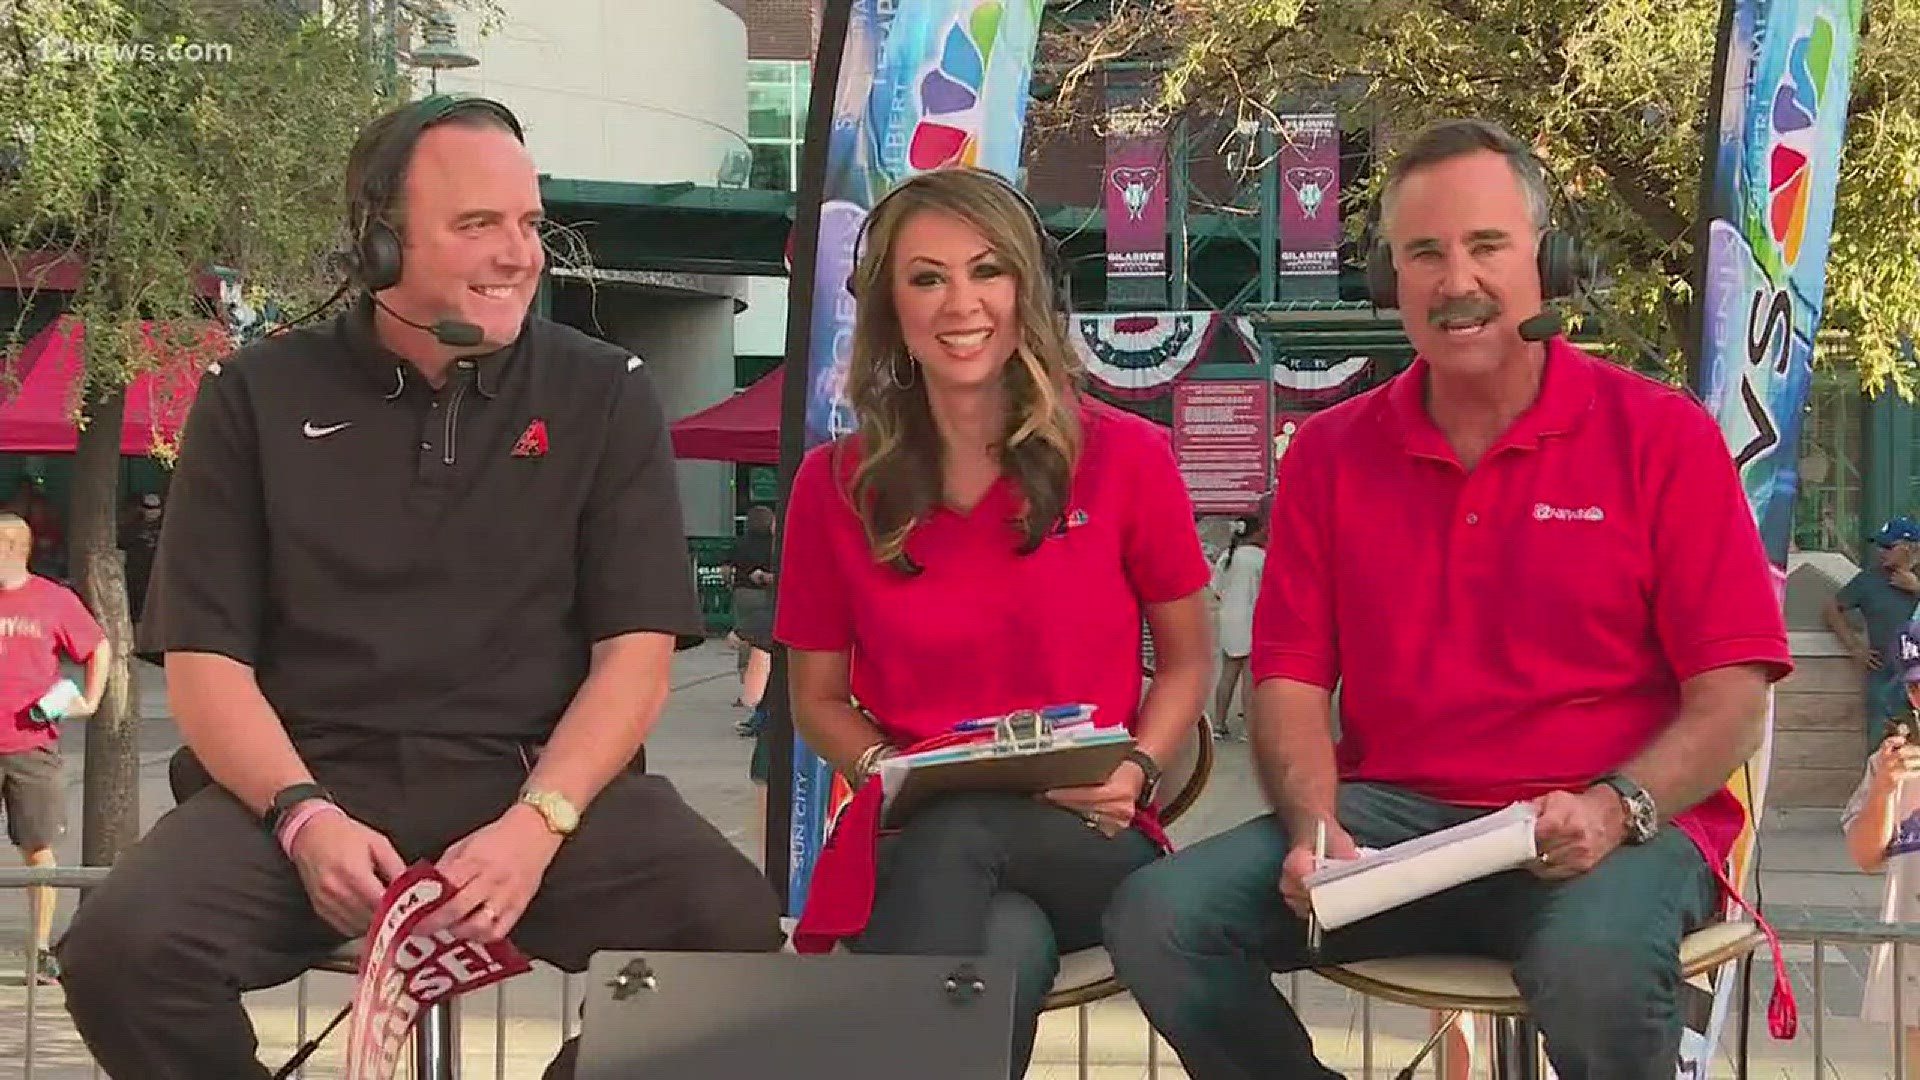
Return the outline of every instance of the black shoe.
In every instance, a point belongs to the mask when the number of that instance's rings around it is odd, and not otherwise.
[[[44,986],[57,985],[61,977],[61,969],[58,961],[49,949],[39,949],[38,954],[38,984]]]

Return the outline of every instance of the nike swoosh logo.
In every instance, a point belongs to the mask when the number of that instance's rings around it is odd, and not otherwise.
[[[312,421],[307,421],[303,426],[303,434],[309,438],[318,438],[330,435],[351,426],[352,422],[344,422],[323,427],[315,425]]]

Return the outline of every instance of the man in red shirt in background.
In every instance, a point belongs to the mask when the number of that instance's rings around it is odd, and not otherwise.
[[[1107,943],[1120,976],[1196,1080],[1332,1077],[1270,975],[1310,965],[1414,954],[1483,955],[1509,961],[1561,1080],[1672,1080],[1680,1042],[1678,948],[1682,935],[1713,918],[1724,900],[1717,872],[1744,819],[1725,782],[1761,744],[1769,683],[1791,671],[1784,621],[1764,550],[1721,431],[1696,401],[1522,324],[1543,310],[1542,246],[1550,206],[1542,167],[1526,146],[1493,126],[1468,120],[1422,132],[1388,172],[1382,215],[1404,328],[1419,352],[1413,366],[1384,386],[1307,419],[1281,463],[1268,561],[1253,629],[1254,748],[1272,812],[1134,873],[1107,910]],[[1344,859],[1460,824],[1517,801],[1535,805],[1537,860],[1327,932],[1316,957],[1305,942],[1316,832],[1324,825],[1327,858]],[[1330,692],[1342,691],[1340,742],[1331,735]]]
[[[110,649],[98,624],[77,595],[62,585],[27,570],[35,539],[26,521],[14,513],[0,513],[0,805],[4,806],[8,836],[29,866],[53,867],[56,863],[52,846],[65,829],[65,796],[57,721],[91,715],[97,708],[108,678]],[[59,653],[88,665],[82,699],[45,721],[36,717],[34,707],[61,679]],[[51,887],[41,887],[35,942],[42,981],[57,979],[58,970],[49,948],[56,893]]]

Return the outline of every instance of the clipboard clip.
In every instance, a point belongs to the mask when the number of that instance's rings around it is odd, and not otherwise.
[[[1038,711],[1027,709],[1013,712],[999,719],[995,725],[994,746],[996,751],[1012,753],[1045,749],[1053,744],[1052,723]]]

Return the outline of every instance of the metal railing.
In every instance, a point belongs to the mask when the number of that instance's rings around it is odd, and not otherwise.
[[[58,890],[83,890],[103,884],[109,870],[95,867],[0,869],[0,892],[27,889],[28,926],[37,925],[42,900],[37,886],[50,886]],[[42,1070],[40,1030],[43,1024],[39,957],[29,940],[24,950],[25,1002],[21,1012],[20,1059],[23,1080],[35,1080]],[[276,1068],[321,1029],[339,1005],[329,1005],[315,1023],[312,979],[331,979],[344,988],[348,975],[311,971],[296,978],[293,1046],[267,1064]],[[561,1043],[577,1034],[580,976],[561,973],[559,1000],[559,1039],[543,1041],[541,1061],[530,1075],[537,1076]],[[508,1080],[509,1030],[512,1020],[508,1008],[509,980],[493,987],[492,1046],[492,1075],[495,1080]],[[467,1065],[460,1045],[461,1027],[458,1007],[454,1011],[455,1059]],[[329,1042],[345,1046],[344,1025],[329,1036]],[[294,1076],[306,1080],[312,1061],[295,1070]],[[97,1078],[104,1074],[89,1060],[88,1075]],[[71,1022],[61,1013],[57,1022],[72,1034]],[[481,1076],[469,1066],[461,1075],[464,1080]],[[0,1018],[0,1031],[5,1031],[6,1021]]]
[[[1786,1048],[1795,1057],[1803,1048],[1811,1054],[1811,1072],[1769,1062],[1764,1075],[1854,1080],[1864,1075],[1882,1075],[1877,1064],[1871,1074],[1863,1074],[1857,1061],[1843,1068],[1829,1060],[1827,951],[1841,946],[1920,945],[1920,923],[1889,924],[1862,917],[1802,917],[1784,914],[1774,925],[1785,945],[1812,947],[1811,1002],[1801,1002],[1802,1031]],[[1380,1065],[1378,1010],[1401,1014],[1400,1028],[1409,1028],[1406,1017],[1426,1011],[1385,1004],[1342,990],[1341,1006],[1302,1001],[1302,992],[1310,985],[1332,987],[1310,974],[1294,973],[1280,980],[1290,999],[1298,1004],[1304,1018],[1326,1044],[1341,1025],[1326,1022],[1344,1013],[1349,1042],[1358,1035],[1360,1077],[1373,1080],[1377,1065],[1399,1072],[1399,1064]],[[101,884],[107,873],[104,868],[0,868],[0,894],[27,888],[29,926],[37,917],[40,894],[31,886],[51,886],[58,890],[81,890]],[[27,1080],[46,1075],[38,1055],[43,1046],[40,1029],[45,1024],[36,950],[25,948],[25,1008],[18,1013],[0,1009],[0,1016],[20,1015],[24,1027],[19,1033],[21,1074]],[[479,1025],[490,1037],[493,1080],[508,1080],[511,1044],[509,1029],[532,1020],[545,1027],[539,1016],[515,1016],[508,1007],[513,980],[493,987],[490,1032],[483,1018]],[[1125,998],[1077,1009],[1077,1050],[1083,1078],[1091,1056],[1090,1017],[1094,1009],[1126,1008],[1146,1038],[1144,1057],[1130,1061],[1144,1065],[1147,1077],[1158,1078],[1161,1055],[1158,1040]],[[558,998],[558,1041],[546,1029],[532,1071],[512,1075],[538,1076],[559,1042],[576,1035],[583,977],[561,974]],[[309,973],[296,979],[293,1046],[302,1046],[318,1028],[312,1014],[314,1003],[309,984],[316,975],[346,987],[344,974]],[[1748,1012],[1760,1022],[1751,1025],[1755,1049],[1770,1041],[1765,1025],[1766,983],[1757,981]],[[1908,1076],[1905,1041],[1901,1024],[1889,1025],[1891,1076],[1903,1080]],[[1893,1015],[1902,1015],[1905,965],[1901,949],[1893,949]],[[1739,1016],[1729,1016],[1717,1058],[1738,1060]],[[462,1080],[475,1080],[485,1074],[461,1056],[459,1038],[464,1026],[455,1015],[456,1056],[466,1067]],[[61,1063],[62,1076],[103,1074],[88,1058],[84,1064]],[[57,1013],[68,1043],[79,1043],[63,1013]],[[5,1021],[0,1019],[0,1041],[12,1041]],[[292,1057],[289,1048],[268,1063],[275,1065]],[[323,1023],[339,1005],[328,1005],[318,1018]],[[1762,948],[1755,961],[1770,964],[1771,959]],[[337,1031],[329,1040],[344,1046],[345,1036]],[[1429,1057],[1422,1074],[1437,1061]],[[1860,1037],[1849,1037],[1857,1049]],[[306,1067],[294,1075],[306,1077]],[[1401,1057],[1398,1045],[1392,1056]]]
[[[1920,923],[1890,923],[1863,917],[1831,916],[1788,916],[1769,920],[1784,944],[1804,944],[1812,946],[1812,974],[1813,1005],[1810,1037],[1814,1080],[1826,1080],[1830,1066],[1825,1057],[1825,951],[1829,946],[1846,945],[1872,946],[1891,945],[1891,967],[1892,1015],[1904,1018],[1905,946],[1920,946]],[[1908,1066],[1903,1025],[1897,1021],[1889,1026],[1892,1045],[1892,1078],[1906,1080]],[[1755,993],[1755,1007],[1765,1010],[1765,994]],[[1837,1068],[1830,1075],[1842,1075]]]

